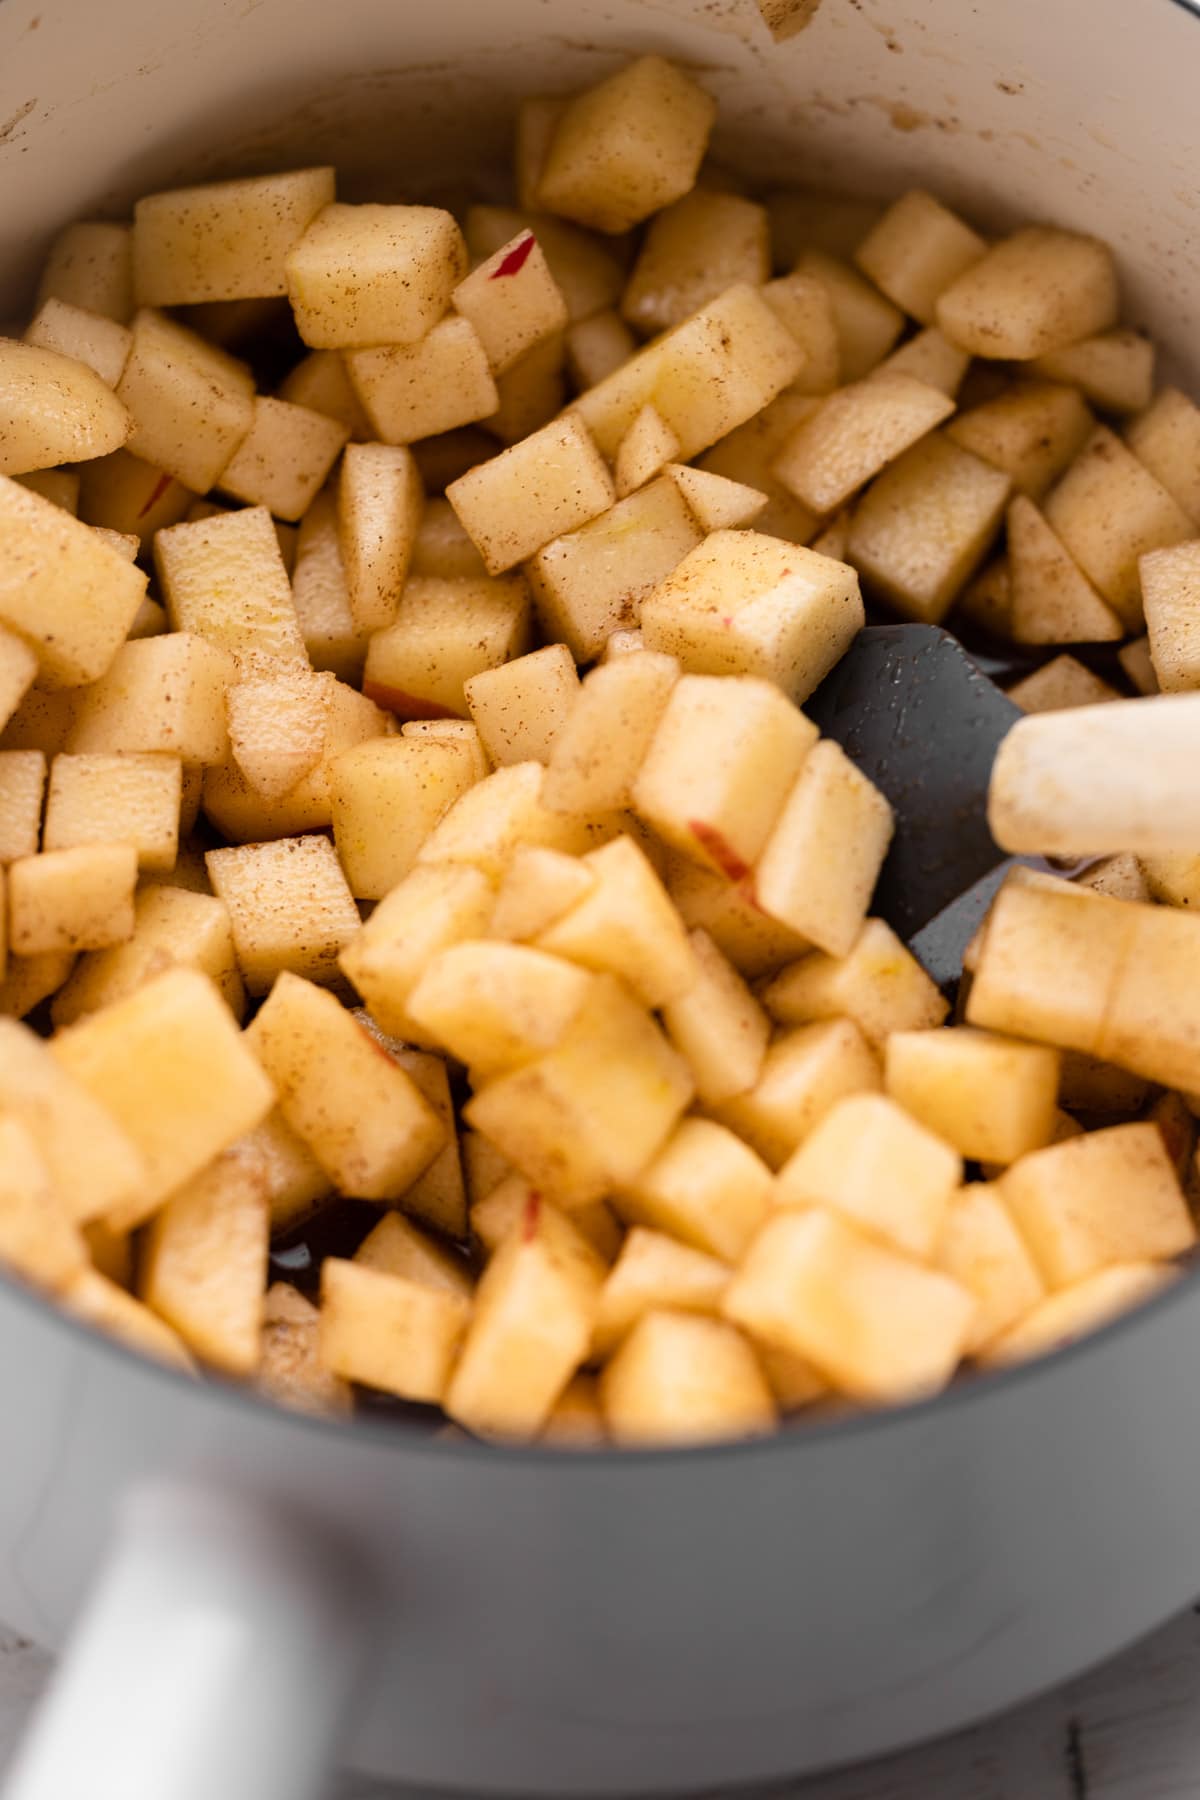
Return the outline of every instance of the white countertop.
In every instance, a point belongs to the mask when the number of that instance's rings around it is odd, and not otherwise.
[[[997,1721],[920,1750],[839,1775],[765,1790],[744,1800],[1193,1800],[1200,1791],[1200,1609],[1191,1608],[1150,1639],[1086,1677]],[[0,1628],[0,1772],[50,1671],[49,1657]],[[401,1800],[397,1791],[345,1777],[330,1800]],[[425,1800],[407,1789],[407,1800]]]

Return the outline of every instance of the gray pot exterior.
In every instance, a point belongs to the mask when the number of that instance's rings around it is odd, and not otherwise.
[[[331,1423],[286,1413],[225,1388],[197,1385],[138,1360],[11,1289],[0,1304],[0,1416],[5,1422],[5,1468],[0,1490],[0,1616],[49,1646],[61,1643],[101,1555],[122,1495],[157,1478],[220,1486],[305,1510],[352,1546],[379,1604],[346,1758],[358,1770],[411,1783],[523,1794],[644,1792],[768,1779],[871,1756],[960,1726],[1073,1674],[1151,1628],[1200,1589],[1200,1383],[1200,1305],[1189,1286],[1050,1362],[893,1415],[800,1429],[773,1442],[663,1455],[515,1452],[414,1438],[403,1426]]]

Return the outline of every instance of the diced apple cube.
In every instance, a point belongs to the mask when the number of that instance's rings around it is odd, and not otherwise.
[[[470,1302],[460,1294],[354,1262],[330,1257],[322,1265],[319,1347],[322,1363],[335,1374],[408,1400],[433,1403],[443,1401],[471,1313]]]
[[[166,967],[180,965],[197,968],[218,986],[236,1019],[241,1019],[245,997],[235,958],[228,912],[223,903],[210,894],[169,886],[146,886],[135,895],[134,933],[127,943],[83,957],[53,1000],[52,1019],[58,1029],[131,993]]]
[[[549,760],[555,744],[569,718],[581,688],[573,656],[564,644],[551,644],[498,667],[478,673],[465,682],[464,691],[474,724],[492,761],[500,765]]]
[[[583,424],[573,415],[535,432],[491,461],[468,472],[447,488],[447,496],[492,575],[501,573],[533,554],[552,539],[595,518],[612,504],[616,495],[609,472]]]
[[[239,966],[251,994],[266,994],[282,969],[328,985],[338,979],[338,955],[357,933],[362,923],[333,846],[325,836],[313,835],[209,851],[205,862],[215,892],[228,909]]]
[[[671,462],[665,470],[677,487],[698,527],[705,534],[748,525],[759,517],[768,503],[768,496],[758,489],[708,470]]]
[[[406,584],[393,625],[373,635],[368,646],[362,691],[404,719],[466,714],[465,682],[473,676],[523,654],[529,646],[531,610],[529,591],[519,575],[500,579],[411,578]]]
[[[415,461],[409,449],[373,444],[347,446],[337,491],[338,529],[350,615],[356,630],[363,633],[379,630],[394,622],[423,508],[424,494]]]
[[[517,846],[503,876],[488,929],[490,937],[517,942],[532,940],[590,892],[596,883],[595,873],[575,856],[541,846]]]
[[[131,225],[104,221],[81,221],[66,226],[55,238],[42,271],[38,295],[39,304],[52,296],[126,324],[133,311]]]
[[[448,579],[464,578],[477,579],[485,576],[483,561],[445,498],[427,500],[413,549],[410,570],[414,576],[433,576]]]
[[[1191,518],[1200,523],[1200,410],[1192,400],[1173,387],[1161,391],[1143,413],[1129,423],[1125,431],[1126,440],[1135,455]]]
[[[1032,714],[1112,702],[1122,698],[1120,693],[1073,656],[1065,654],[1053,658],[1007,690],[1010,699],[1025,712]]]
[[[351,205],[333,203],[319,212],[285,255],[287,289],[301,338],[312,347],[343,349],[415,342],[433,328],[448,306],[454,287],[466,272],[466,248],[452,215],[433,206]]]
[[[250,505],[264,505],[279,519],[298,521],[308,509],[350,435],[345,426],[320,413],[278,398],[256,396],[250,430],[220,475],[221,490]]]
[[[825,740],[810,750],[755,865],[753,884],[757,902],[765,911],[832,956],[847,956],[858,936],[894,829],[890,804],[832,740]]]
[[[892,1032],[919,1032],[942,1024],[950,1008],[934,982],[883,919],[867,919],[849,951],[841,958],[815,950],[780,972],[761,995],[770,1014],[784,1026],[843,1016],[854,1019],[873,1046],[881,1046]]]
[[[679,453],[679,440],[654,406],[648,404],[641,409],[619,444],[614,463],[616,490],[619,498],[625,498],[663,472]]]
[[[205,772],[203,796],[204,813],[226,839],[234,843],[258,842],[328,829],[332,820],[327,770],[330,762],[344,748],[386,734],[387,718],[373,703],[354,689],[334,681],[326,721],[324,756],[315,768],[277,801],[270,801],[248,783],[232,761]]]
[[[322,1366],[319,1353],[320,1313],[312,1303],[287,1283],[275,1282],[264,1297],[261,1351],[255,1378],[257,1388],[280,1405],[308,1412],[346,1414],[353,1409],[353,1394],[348,1384]]]
[[[358,1010],[354,1016],[394,1062],[411,1080],[443,1126],[445,1137],[444,1146],[404,1192],[401,1204],[406,1211],[444,1234],[461,1238],[466,1235],[468,1222],[465,1183],[458,1141],[455,1111],[444,1057],[401,1043],[383,1032],[368,1012]]]
[[[306,652],[314,668],[336,674],[342,681],[360,680],[367,648],[367,636],[358,628],[351,610],[339,535],[335,491],[327,487],[316,497],[299,526],[292,581],[293,603]]]
[[[46,780],[46,758],[39,750],[6,750],[0,753],[0,866],[35,854],[39,847],[43,796]]]
[[[1131,954],[1138,917],[1125,903],[1100,899],[1093,895],[1006,884],[992,905],[967,1003],[967,1019],[971,1024],[1093,1054],[1099,1053],[1106,1015],[1122,968]]]
[[[759,1362],[775,1400],[783,1413],[792,1413],[830,1395],[829,1383],[807,1359],[776,1347],[760,1343],[755,1346]]]
[[[577,387],[582,390],[596,385],[620,368],[637,350],[637,342],[628,327],[615,311],[606,309],[572,323],[567,329],[565,342],[568,367]]]
[[[8,874],[8,908],[9,942],[14,955],[31,956],[48,952],[94,950],[129,940],[134,928],[133,897],[137,879],[138,853],[133,844],[99,843],[30,856],[11,863]]]
[[[742,1335],[725,1322],[664,1311],[650,1311],[635,1326],[601,1376],[601,1394],[607,1428],[617,1442],[632,1445],[709,1442],[769,1433],[776,1423],[776,1406],[756,1357]]]
[[[903,616],[927,623],[938,623],[987,550],[1001,520],[1010,489],[1007,476],[935,431],[912,447],[874,482],[855,510],[846,558],[873,589]]]
[[[832,311],[838,347],[839,379],[843,382],[858,382],[882,361],[900,337],[904,323],[903,312],[850,264],[820,248],[805,246],[794,262],[793,272],[819,283],[827,295]]]
[[[622,232],[682,197],[693,185],[716,113],[715,102],[681,70],[658,56],[644,56],[572,99],[564,109],[550,138],[538,185],[539,206],[610,234]]]
[[[726,1316],[762,1341],[806,1358],[840,1391],[859,1401],[892,1405],[926,1396],[946,1386],[959,1360],[972,1325],[976,1302],[965,1288],[947,1276],[877,1244],[845,1220],[823,1208],[802,1212],[785,1211],[768,1220],[726,1293],[723,1308]]]
[[[1065,385],[1025,381],[958,415],[945,427],[945,435],[964,449],[1010,476],[1015,490],[1037,502],[1081,451],[1095,423],[1079,392]]]
[[[79,515],[87,524],[149,540],[157,530],[182,521],[195,497],[190,489],[167,473],[122,449],[82,466]]]
[[[748,675],[733,678],[688,674],[675,683],[633,789],[635,809],[657,833],[688,856],[738,881],[747,875],[769,835],[791,787],[817,739],[817,730],[771,683]]]
[[[254,659],[243,659],[243,678],[230,688],[226,704],[230,754],[240,773],[257,794],[269,801],[282,799],[325,759],[329,719],[335,685],[332,674],[315,674],[295,662],[277,663],[265,658],[260,671]]]
[[[804,351],[804,364],[790,391],[806,395],[826,395],[839,386],[840,352],[837,326],[829,288],[815,275],[795,271],[765,284],[761,294]]]
[[[538,1200],[537,1191],[518,1173],[499,1181],[484,1198],[473,1204],[470,1214],[471,1233],[487,1257],[492,1256],[519,1220],[524,1217],[530,1200]],[[570,1222],[607,1266],[615,1260],[624,1238],[624,1232],[610,1206],[605,1201],[595,1201],[571,1210]]]
[[[770,274],[767,216],[762,207],[740,196],[697,187],[658,213],[649,227],[621,300],[621,315],[646,337],[674,327],[737,282],[761,286]]]
[[[357,1266],[372,1268],[414,1283],[469,1299],[475,1286],[466,1262],[395,1211],[385,1214],[356,1251],[353,1260]]]
[[[109,1223],[128,1229],[150,1217],[164,1199],[264,1118],[274,1103],[273,1087],[249,1050],[216,987],[199,970],[176,967],[61,1032],[52,1040],[51,1053],[114,1117],[142,1155],[146,1173],[135,1198],[107,1209]]]
[[[96,1329],[143,1355],[189,1373],[194,1373],[195,1365],[181,1339],[167,1324],[129,1293],[94,1269],[85,1269],[68,1284],[59,1297],[66,1310]]]
[[[288,580],[270,514],[265,507],[253,507],[159,530],[154,541],[155,561],[173,629],[193,632],[234,655],[260,652],[284,661],[308,662]]]
[[[474,327],[491,369],[499,374],[509,368],[533,346],[567,327],[568,309],[534,233],[526,228],[480,263],[454,290],[453,304],[457,312]]]
[[[614,978],[597,975],[579,1012],[556,1048],[533,1063],[492,1080],[467,1104],[467,1123],[485,1134],[542,1193],[566,1206],[581,1206],[634,1179],[664,1142],[693,1095],[686,1068],[651,1019]]]
[[[38,671],[37,657],[31,647],[21,638],[4,627],[0,627],[0,731],[9,722],[33,683]]]
[[[212,488],[253,424],[254,382],[245,365],[162,313],[143,307],[132,322],[133,342],[118,388],[118,397],[133,419],[129,450],[200,494]]]
[[[678,854],[669,860],[666,875],[667,890],[689,930],[704,930],[742,976],[749,979],[773,972],[810,948],[805,939],[759,909],[744,879],[733,880]]]
[[[133,425],[127,410],[105,381],[85,362],[51,349],[0,336],[0,474],[7,476],[51,468],[58,464],[100,457],[117,450],[129,438]]]
[[[413,1027],[406,1010],[407,998],[435,954],[451,944],[484,934],[495,899],[494,883],[479,869],[468,864],[418,865],[377,907],[369,920],[344,949],[339,960],[343,969],[384,1031],[411,1041]]]
[[[928,1261],[938,1245],[950,1198],[962,1180],[962,1159],[942,1137],[929,1130],[885,1095],[866,1093],[845,1097],[825,1115],[780,1171],[776,1197],[779,1205],[799,1208],[824,1207],[847,1217],[864,1232],[911,1256]]]
[[[592,985],[584,972],[540,950],[512,944],[467,941],[447,948],[432,959],[406,1002],[411,1018],[459,1060],[470,1065],[478,1079],[530,1062],[559,1044],[587,999]]]
[[[1192,1247],[1197,1235],[1158,1127],[1147,1122],[1094,1131],[1021,1158],[1003,1176],[999,1188],[1047,1284],[1060,1288],[1110,1264],[1175,1256]]]
[[[630,1222],[661,1232],[726,1263],[738,1263],[770,1209],[774,1184],[771,1170],[734,1132],[710,1119],[684,1119],[656,1157],[620,1193],[617,1210]]]
[[[284,971],[246,1034],[248,1042],[277,1088],[283,1116],[311,1150],[339,1191],[356,1197],[391,1200],[400,1198],[440,1149],[446,1135],[442,1125],[411,1079],[334,997],[297,976]]]
[[[593,660],[615,629],[635,622],[640,605],[686,555],[700,544],[701,534],[675,484],[663,476],[613,505],[597,518],[541,547],[526,568],[546,637],[565,642],[580,662]]]
[[[279,386],[279,397],[295,405],[319,412],[344,426],[354,441],[367,441],[375,434],[349,377],[346,360],[338,350],[313,350],[292,368]]]
[[[72,952],[51,952],[28,956],[19,956],[10,952],[7,958],[5,974],[0,981],[0,1018],[23,1019],[58,989],[69,975],[77,957]]]
[[[25,333],[24,342],[81,362],[94,371],[107,386],[115,388],[121,377],[132,342],[131,334],[123,324],[57,299],[49,299],[40,306]]]
[[[888,298],[927,327],[933,323],[940,294],[986,253],[988,243],[928,192],[914,188],[892,204],[856,248],[854,260]]]
[[[1017,643],[1050,644],[1120,640],[1126,629],[1117,614],[1102,600],[1032,501],[1020,494],[1010,502],[1007,517],[1007,540],[1011,587],[1011,614],[1008,628]]]
[[[558,1449],[574,1451],[598,1448],[607,1443],[608,1437],[595,1378],[587,1375],[577,1375],[571,1379],[551,1410],[538,1441]]]
[[[178,758],[157,755],[59,754],[51,765],[43,837],[44,851],[67,851],[82,845],[132,844],[142,869],[170,871],[177,858],[181,796],[181,765]]]
[[[1149,406],[1153,391],[1155,348],[1151,340],[1135,331],[1119,329],[1084,339],[1036,359],[1034,366],[1040,375],[1076,386],[1092,404],[1107,412],[1137,412]]]
[[[542,171],[551,140],[567,104],[566,98],[531,96],[518,100],[516,107],[514,155],[514,174],[521,207],[536,208],[540,203],[540,184]]]
[[[1040,1303],[1045,1294],[1044,1284],[998,1187],[992,1183],[973,1182],[959,1189],[950,1201],[937,1250],[936,1265],[974,1297],[977,1307],[964,1347],[965,1355],[977,1355]]]
[[[26,639],[34,649],[44,675],[56,685],[74,687],[97,679],[109,667],[129,628],[145,592],[146,576],[57,505],[0,475],[0,623]]]
[[[937,327],[929,327],[909,339],[880,363],[875,373],[882,375],[900,373],[916,379],[942,392],[952,399],[957,395],[971,360],[967,352],[950,343]]]
[[[505,446],[517,445],[522,439],[557,420],[567,401],[565,374],[565,334],[557,333],[529,349],[507,370],[495,377],[499,405],[487,417],[484,431]],[[487,455],[476,454],[469,460],[472,467],[489,458],[490,446]]]
[[[85,1269],[89,1258],[82,1234],[65,1207],[33,1134],[19,1117],[0,1115],[0,1264],[23,1279],[50,1290],[60,1289]]]
[[[166,306],[284,295],[287,290],[285,260],[289,249],[319,211],[334,200],[335,173],[332,167],[317,167],[148,194],[137,202],[132,246],[134,286],[141,305]]]
[[[450,806],[472,785],[477,776],[468,752],[458,744],[400,738],[376,738],[345,751],[331,761],[328,773],[335,847],[351,892],[358,898],[382,899],[413,867],[421,844]]]
[[[57,1061],[40,1037],[14,1020],[0,1018],[0,1079],[7,1112],[29,1133],[55,1194],[55,1204],[78,1224],[100,1217],[137,1200],[147,1172],[137,1146],[112,1113]]]
[[[1168,548],[1159,549],[1141,557],[1139,564],[1140,587],[1144,605],[1151,660],[1159,688],[1167,693],[1200,689],[1200,538]]]
[[[804,504],[820,515],[834,511],[883,468],[950,415],[954,404],[945,394],[906,374],[875,372],[870,378],[832,393],[780,448],[771,470]]]
[[[783,392],[804,366],[804,350],[753,286],[739,282],[572,401],[572,411],[584,421],[602,453],[612,457],[643,405],[653,404],[680,442],[679,460],[688,461],[746,422]]]
[[[586,1359],[596,1318],[605,1265],[570,1222],[552,1207],[532,1199],[490,1262],[479,1285],[465,1343],[444,1402],[448,1415],[481,1436],[528,1437],[540,1430],[570,1378]]]
[[[679,672],[674,658],[648,652],[598,667],[587,675],[551,748],[541,801],[552,810],[579,813],[624,808],[630,804],[633,785]]]
[[[764,534],[740,530],[713,532],[642,601],[641,626],[647,648],[675,655],[688,674],[760,676],[777,683],[789,697],[801,702],[815,689],[849,645],[864,620],[856,574],[844,564]]]
[[[895,1032],[888,1039],[885,1057],[885,1084],[888,1092],[917,1119],[973,1160],[1004,1165],[1051,1142],[1055,1131],[1060,1059],[1057,1050],[966,1027],[947,1030]]]
[[[484,344],[470,319],[451,316],[435,324],[429,332],[414,343],[392,344],[350,352],[346,359],[352,382],[378,436],[387,444],[402,445],[488,418],[498,409],[500,398]]]
[[[637,1227],[627,1235],[622,1249],[601,1290],[593,1342],[594,1353],[602,1358],[610,1355],[646,1313],[658,1309],[714,1316],[731,1273],[727,1265],[664,1234]]]
[[[586,855],[584,861],[596,879],[588,893],[538,936],[538,947],[591,969],[621,976],[648,1008],[659,1008],[686,993],[695,982],[697,972],[694,956],[683,924],[649,861],[630,837],[621,836]]]
[[[1158,906],[1144,906],[1092,896],[1091,905],[1123,909],[1133,920],[1133,942],[1109,1001],[1097,1049],[1099,1056],[1145,1079],[1193,1093],[1200,1090],[1200,1018],[1195,997],[1200,969],[1200,921],[1190,911]]]
[[[1046,499],[1045,518],[1082,570],[1128,629],[1134,630],[1142,623],[1142,602],[1138,576],[1139,559],[1148,552],[1173,546],[1195,535],[1194,523],[1167,491],[1107,427],[1098,425],[1071,466]]]
[[[979,357],[1024,360],[1039,357],[1115,325],[1118,301],[1115,269],[1109,248],[1097,239],[1046,226],[1027,226],[993,245],[941,293],[936,304],[937,323],[951,340]]]
[[[175,631],[159,637],[126,643],[117,652],[105,674],[81,694],[67,742],[72,753],[158,755],[177,758],[189,765],[220,763],[228,752],[225,705],[226,692],[236,680],[234,661],[226,651],[189,631]]]
[[[841,1100],[851,1094],[877,1091],[883,1086],[879,1063],[859,1028],[850,1019],[838,1019],[802,1026],[780,1034],[769,1048],[756,1086],[713,1109],[721,1121],[741,1136],[773,1169],[780,1169],[825,1115]]]
[[[138,1285],[141,1299],[174,1329],[201,1361],[232,1375],[250,1375],[259,1364],[268,1261],[269,1211],[264,1160],[254,1152],[235,1147],[224,1152],[207,1168],[173,1193],[150,1224],[141,1260]]]
[[[672,1043],[688,1063],[700,1100],[715,1106],[753,1087],[760,1076],[770,1033],[768,1018],[736,970],[705,931],[695,930],[689,934],[696,976],[690,987],[663,1007],[663,1020]]]
[[[1124,1262],[1104,1268],[1049,1295],[986,1348],[979,1359],[988,1367],[1006,1367],[1055,1351],[1115,1320],[1120,1314],[1147,1301],[1181,1277],[1180,1269],[1157,1262]]]

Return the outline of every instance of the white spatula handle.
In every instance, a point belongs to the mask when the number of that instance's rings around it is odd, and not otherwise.
[[[9,1800],[307,1800],[323,1794],[357,1663],[361,1617],[360,1594],[351,1570],[316,1536],[258,1506],[200,1492],[155,1491],[130,1502],[113,1549],[3,1791]]]
[[[1073,857],[1128,851],[1137,854],[1200,853],[1200,692],[1117,702],[1031,716],[1015,724],[997,752],[990,783],[989,822],[995,841],[1008,852]]]

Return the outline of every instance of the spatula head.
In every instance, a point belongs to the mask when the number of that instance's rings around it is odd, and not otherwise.
[[[985,816],[988,784],[998,744],[1023,713],[978,669],[952,634],[934,626],[912,624],[867,627],[804,708],[826,736],[832,737],[890,801],[896,816],[896,833],[882,871],[873,907],[908,941],[955,900],[1008,858],[991,837]]]

